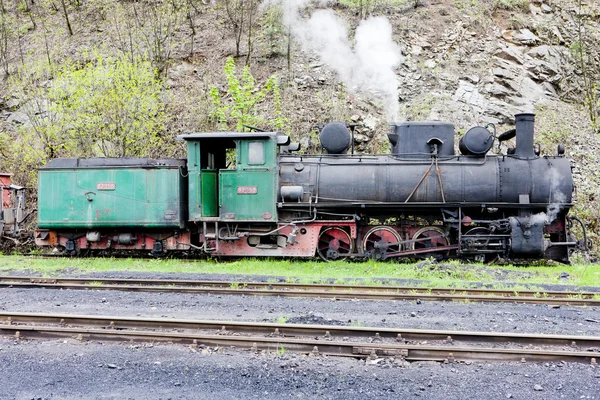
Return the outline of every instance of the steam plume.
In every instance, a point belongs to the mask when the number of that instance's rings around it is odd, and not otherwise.
[[[316,53],[323,62],[337,73],[341,81],[351,90],[382,101],[388,121],[395,121],[398,116],[399,106],[397,96],[398,85],[394,69],[402,63],[402,57],[399,47],[392,39],[392,26],[385,17],[374,17],[361,21],[355,32],[354,46],[352,46],[348,32],[342,20],[334,14],[333,10],[328,9],[315,11],[309,18],[301,17],[300,10],[309,3],[309,0],[267,0],[263,5],[280,4],[282,8],[284,24],[290,29],[293,36],[300,44],[304,50]]]
[[[547,209],[546,212],[539,213],[532,216],[534,222],[539,222],[547,224],[551,224],[558,216],[561,210],[560,204],[567,202],[567,196],[559,189],[561,176],[559,172],[556,168],[551,168],[549,172],[550,178],[550,190]]]
[[[556,168],[551,168],[549,172],[550,174],[550,197],[549,202],[553,202],[548,205],[546,214],[547,214],[546,222],[550,223],[555,220],[558,215],[560,211],[560,203],[565,203],[567,198],[565,194],[559,189],[561,176],[559,172]]]

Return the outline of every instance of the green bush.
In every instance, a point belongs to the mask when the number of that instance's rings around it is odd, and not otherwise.
[[[62,134],[72,139],[75,153],[81,156],[96,156],[115,157],[147,155],[158,143],[160,135],[164,132],[164,106],[161,99],[162,82],[156,79],[156,74],[149,61],[138,58],[132,62],[127,57],[109,58],[105,59],[98,55],[96,59],[79,69],[74,63],[66,63],[59,72],[48,94],[52,104],[51,109],[61,118]]]
[[[493,8],[498,9],[511,10],[515,10],[519,9],[523,10],[527,10],[529,6],[529,0],[493,0],[492,3]]]
[[[267,125],[273,129],[281,131],[287,128],[287,121],[282,112],[280,89],[276,75],[270,76],[262,87],[258,87],[248,65],[243,69],[239,78],[236,73],[236,66],[233,58],[228,58],[225,63],[224,70],[227,81],[227,90],[222,95],[217,87],[211,87],[210,96],[214,106],[211,116],[217,124],[218,129],[225,130],[234,128],[239,131],[244,131],[244,125],[263,127]],[[270,93],[272,97],[271,111],[267,114],[274,116],[268,119],[262,116],[260,105],[265,102]]]
[[[82,65],[69,60],[60,66],[31,63],[12,76],[9,82],[9,92],[21,101],[19,111],[27,115],[29,122],[20,126],[16,131],[0,130],[0,150],[3,155],[3,167],[14,172],[26,184],[34,184],[36,179],[36,169],[52,158],[61,157],[94,157],[150,156],[155,149],[168,143],[164,136],[165,113],[162,98],[162,82],[155,78],[156,74],[149,61],[137,58],[132,61],[126,57],[106,58],[96,54],[92,60]]]

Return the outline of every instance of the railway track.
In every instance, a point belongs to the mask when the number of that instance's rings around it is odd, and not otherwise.
[[[314,297],[344,299],[401,300],[484,302],[532,303],[537,304],[583,306],[596,307],[600,306],[600,292],[581,292],[509,290],[474,288],[438,288],[394,286],[282,283],[181,280],[127,279],[83,278],[50,278],[15,276],[0,276],[0,288],[7,287],[84,290],[108,290],[212,294],[302,297]]]
[[[79,340],[166,341],[198,346],[236,347],[254,351],[265,350],[274,352],[285,351],[363,358],[393,357],[408,361],[438,361],[442,362],[465,361],[564,361],[596,364],[600,356],[600,337],[479,332],[446,331],[384,328],[314,325],[257,323],[249,322],[167,319],[133,318],[126,317],[56,314],[16,313],[0,312],[0,334],[13,336],[19,340],[38,338],[71,337]]]

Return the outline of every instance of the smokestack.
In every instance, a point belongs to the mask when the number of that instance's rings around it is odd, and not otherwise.
[[[534,128],[535,114],[530,113],[515,114],[516,126],[516,150],[515,154],[520,158],[535,158],[534,147]]]

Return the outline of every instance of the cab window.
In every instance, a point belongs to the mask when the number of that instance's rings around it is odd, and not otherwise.
[[[248,143],[248,165],[260,165],[265,164],[264,142],[260,141],[254,141]]]

